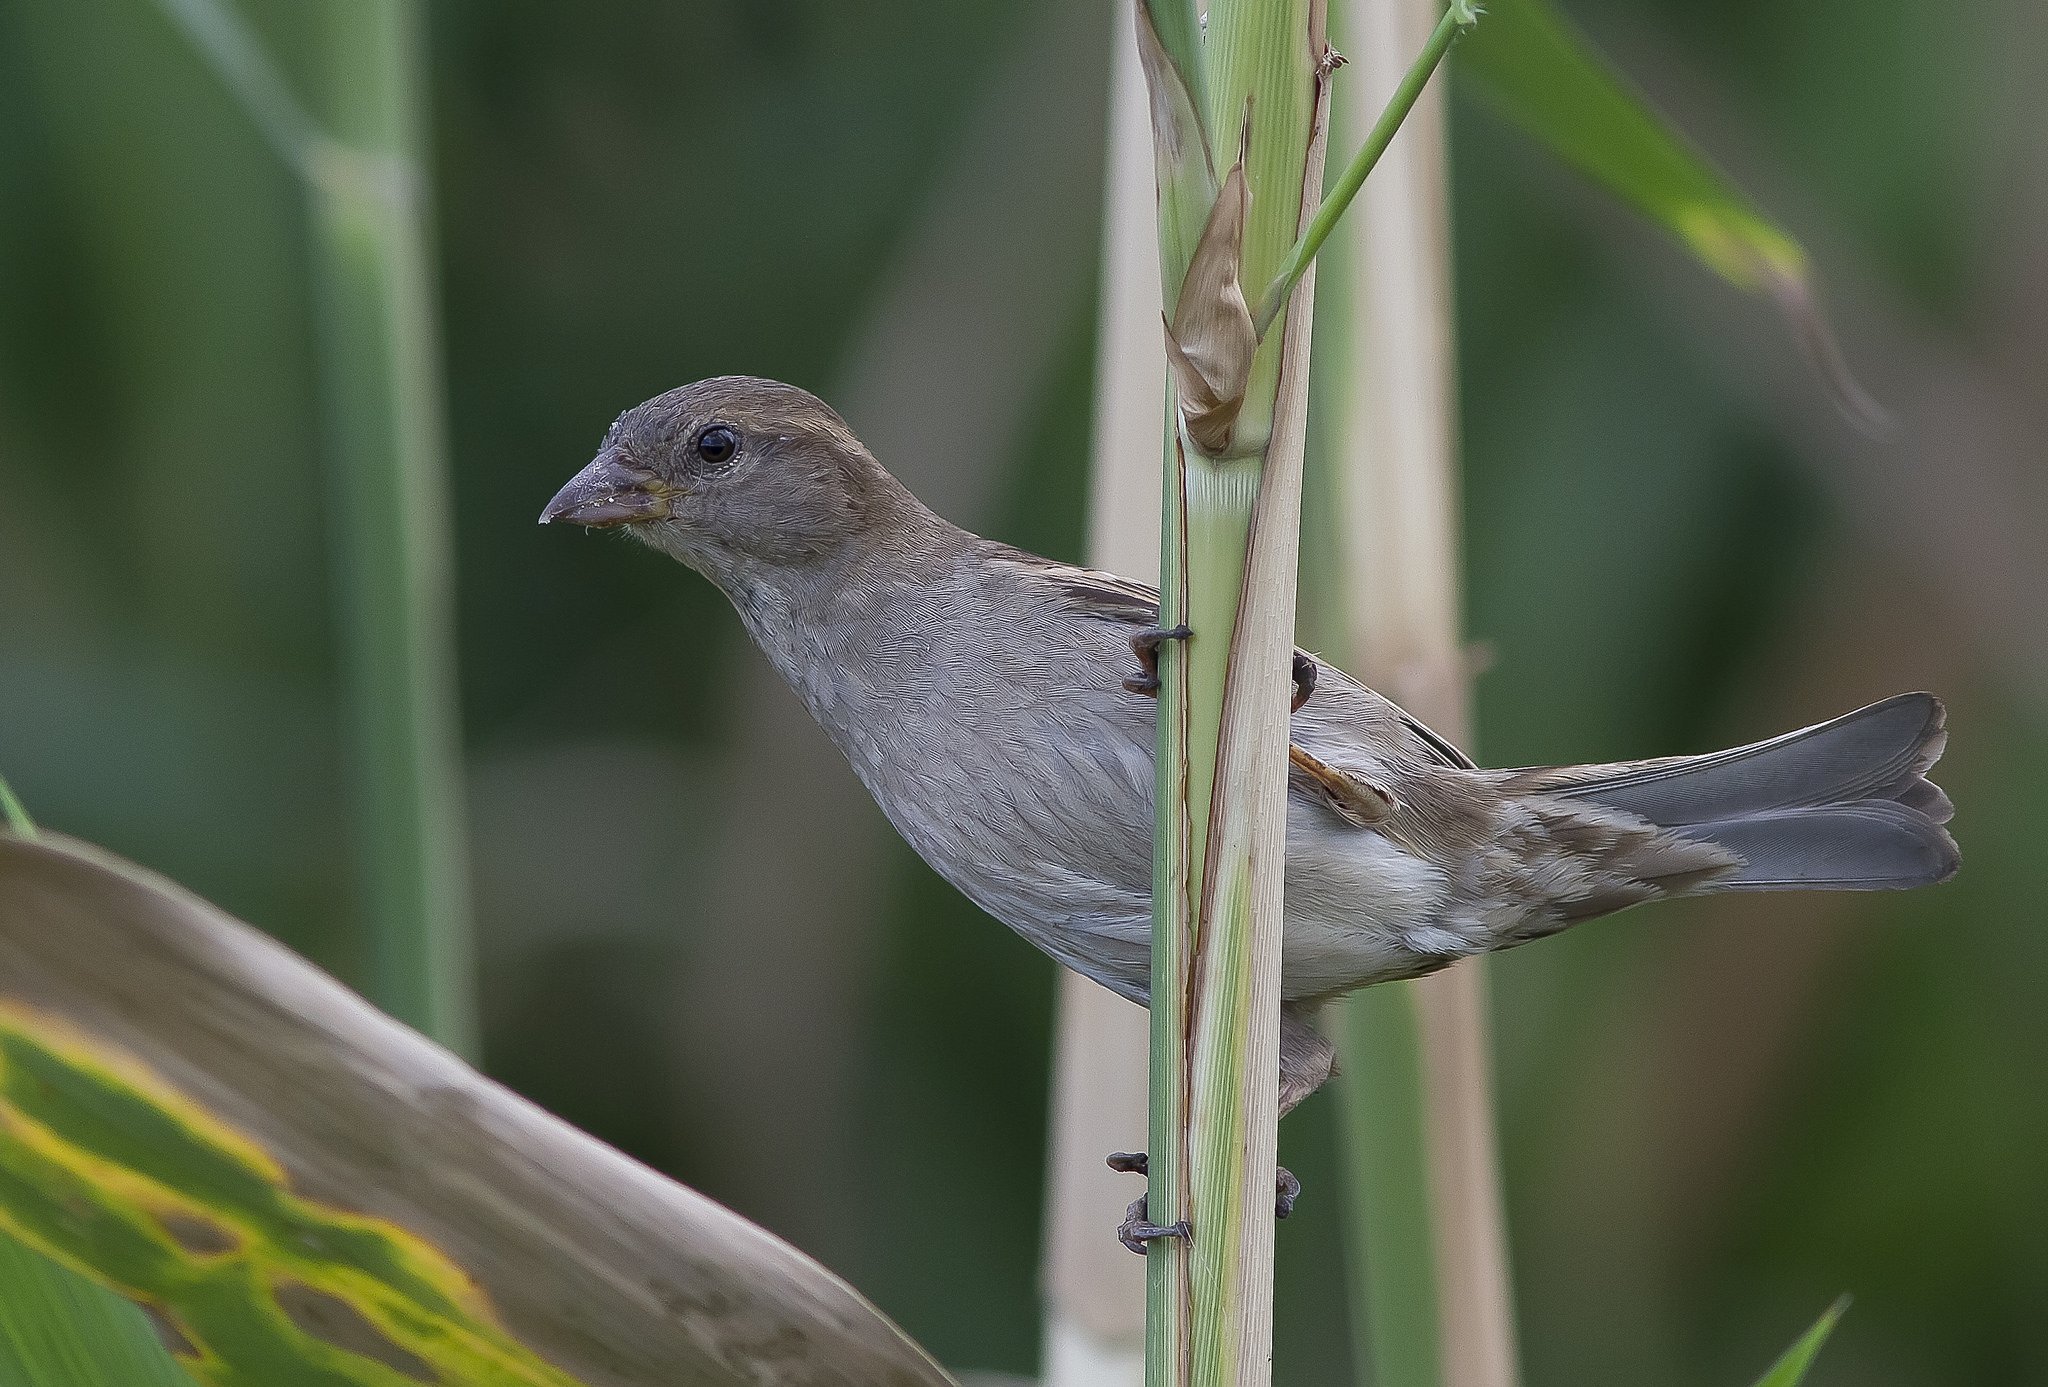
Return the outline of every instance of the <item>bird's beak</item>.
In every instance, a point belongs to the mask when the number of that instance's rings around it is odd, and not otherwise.
[[[606,450],[565,485],[545,507],[539,523],[565,522],[591,527],[611,527],[667,518],[670,514],[669,487],[652,473],[629,464],[616,450]]]

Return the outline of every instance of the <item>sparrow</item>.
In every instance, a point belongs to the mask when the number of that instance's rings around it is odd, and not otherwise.
[[[832,409],[801,388],[735,375],[677,388],[625,411],[610,427],[595,458],[548,503],[540,522],[619,528],[702,574],[728,597],[748,633],[850,764],[893,826],[934,870],[986,912],[1065,965],[1141,1005],[1148,1001],[1158,644],[1205,637],[1203,631],[1161,630],[1155,588],[986,540],[933,514],[885,470]],[[1719,753],[1584,766],[1484,769],[1390,701],[1308,652],[1295,652],[1282,948],[1280,1110],[1289,1110],[1330,1077],[1335,1053],[1311,1021],[1322,1003],[1365,985],[1417,976],[1650,900],[1725,891],[1899,889],[1945,881],[1959,866],[1948,797],[1925,777],[1944,749],[1944,706],[1928,693],[1906,693],[1797,732]]]

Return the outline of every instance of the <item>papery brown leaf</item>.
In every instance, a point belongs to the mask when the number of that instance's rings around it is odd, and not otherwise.
[[[1204,454],[1213,457],[1227,453],[1241,407],[1259,339],[1240,282],[1244,232],[1250,200],[1242,153],[1224,179],[1190,262],[1166,336],[1166,353],[1178,394],[1181,419],[1189,440]]]

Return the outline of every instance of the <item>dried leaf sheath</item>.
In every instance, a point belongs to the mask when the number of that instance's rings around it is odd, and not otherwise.
[[[1177,395],[1181,426],[1198,451],[1211,458],[1229,454],[1235,422],[1242,407],[1258,340],[1240,282],[1244,231],[1250,205],[1242,151],[1226,174],[1192,258],[1174,314],[1165,334],[1166,355]]]

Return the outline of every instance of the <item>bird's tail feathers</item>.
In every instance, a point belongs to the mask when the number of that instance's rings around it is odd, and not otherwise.
[[[1666,895],[1686,890],[1903,889],[1947,880],[1959,866],[1958,848],[1945,828],[1953,806],[1926,774],[1942,754],[1946,736],[1943,704],[1929,693],[1908,693],[1773,739],[1713,754],[1608,765],[1537,769],[1509,773],[1504,788],[1621,811],[1668,831],[1667,839],[1719,849],[1737,862],[1693,880],[1647,878]]]

